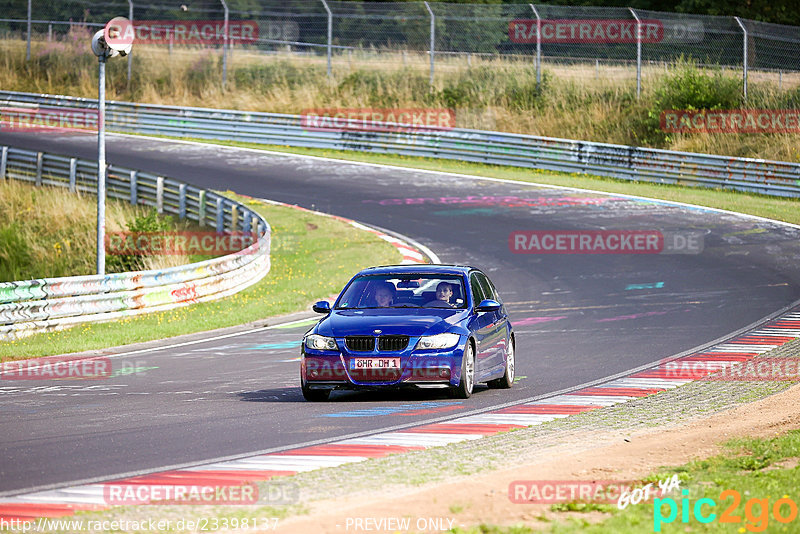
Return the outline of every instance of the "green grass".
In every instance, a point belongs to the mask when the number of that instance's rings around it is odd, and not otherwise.
[[[287,207],[267,205],[228,193],[227,195],[249,205],[265,217],[272,227],[271,270],[263,280],[238,294],[216,301],[105,323],[80,325],[69,330],[40,334],[10,342],[0,343],[0,359],[9,360],[82,351],[158,339],[236,325],[309,308],[311,302],[336,294],[356,271],[366,266],[397,263],[401,258],[395,248],[372,234],[355,228],[344,222]]]
[[[197,142],[315,156],[420,169],[526,182],[597,190],[606,192],[639,196],[686,203],[749,214],[792,223],[800,225],[800,199],[784,198],[719,189],[631,181],[583,174],[554,172],[523,168],[427,158],[331,150],[217,141],[213,142],[199,139],[191,139]]]
[[[651,532],[657,527],[664,533],[691,532],[695,533],[712,532],[797,532],[800,518],[784,524],[774,519],[773,510],[776,501],[782,498],[790,499],[796,504],[800,503],[796,482],[800,476],[800,430],[794,430],[770,439],[740,438],[726,442],[724,453],[707,459],[694,461],[679,467],[665,467],[647,479],[664,479],[677,472],[681,479],[681,492],[676,491],[663,497],[664,502],[660,503],[663,521],[655,521],[654,502],[646,502],[629,506],[621,511],[614,507],[586,505],[582,510],[580,503],[564,503],[555,511],[601,511],[607,516],[599,522],[591,523],[579,517],[553,523],[547,531],[556,534],[584,533],[593,534],[637,534]],[[535,531],[525,526],[507,527],[481,525],[464,530],[456,529],[459,534],[521,534]],[[716,506],[711,507],[707,500],[700,510],[705,517],[714,512],[716,518],[705,525],[694,517],[694,505],[702,498],[713,500]],[[689,514],[687,522],[682,522],[682,500],[688,498]],[[667,524],[670,510],[669,497],[675,501],[676,518]],[[740,518],[730,523],[721,523],[720,518],[726,510],[733,519]],[[791,506],[784,503],[780,508],[781,515],[788,518]],[[727,496],[722,493],[727,490],[738,492],[740,499],[737,505],[735,495]],[[766,510],[760,506],[763,501],[768,504]]]

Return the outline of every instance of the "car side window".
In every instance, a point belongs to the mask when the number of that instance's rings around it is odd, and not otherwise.
[[[470,277],[470,285],[473,297],[474,302],[474,306],[478,306],[486,297],[483,289],[477,277],[477,273],[473,273]]]
[[[502,302],[497,291],[491,282],[485,274],[481,273],[476,273],[482,287],[487,298],[493,299],[499,303],[503,303]]]

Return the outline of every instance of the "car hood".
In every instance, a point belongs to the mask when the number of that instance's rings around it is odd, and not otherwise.
[[[453,330],[452,326],[465,319],[468,314],[467,310],[459,309],[445,309],[395,308],[386,309],[335,310],[327,317],[321,321],[317,327],[317,333],[327,336],[338,337],[353,335],[375,335],[375,330],[381,330],[382,335],[407,335],[411,336],[432,335]]]

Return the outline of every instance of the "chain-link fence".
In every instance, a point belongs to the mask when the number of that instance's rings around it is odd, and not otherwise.
[[[0,36],[6,39],[26,39],[29,57],[31,41],[56,41],[66,39],[79,28],[95,31],[116,15],[134,20],[137,47],[165,47],[170,54],[205,49],[216,49],[222,56],[222,82],[224,86],[231,54],[284,54],[325,67],[328,76],[369,65],[424,69],[433,87],[443,74],[473,67],[497,68],[519,63],[534,70],[537,82],[541,80],[543,66],[557,76],[630,78],[639,88],[650,72],[661,72],[681,57],[702,65],[735,69],[743,72],[745,93],[748,79],[755,71],[782,84],[786,75],[796,78],[800,68],[800,28],[730,17],[677,14],[618,7],[577,7],[530,4],[452,4],[436,2],[361,2],[333,0],[179,0],[172,2],[148,2],[144,0],[111,0],[101,3],[90,0],[12,0],[6,3],[0,23]]]

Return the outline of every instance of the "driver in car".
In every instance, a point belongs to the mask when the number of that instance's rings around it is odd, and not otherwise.
[[[395,294],[395,289],[393,283],[386,281],[388,282],[383,283],[376,288],[374,297],[377,307],[388,307],[392,306]]]
[[[451,284],[447,282],[440,282],[437,286],[435,295],[435,299],[427,303],[426,306],[431,307],[454,307],[455,305],[449,302],[453,295],[453,290]]]

